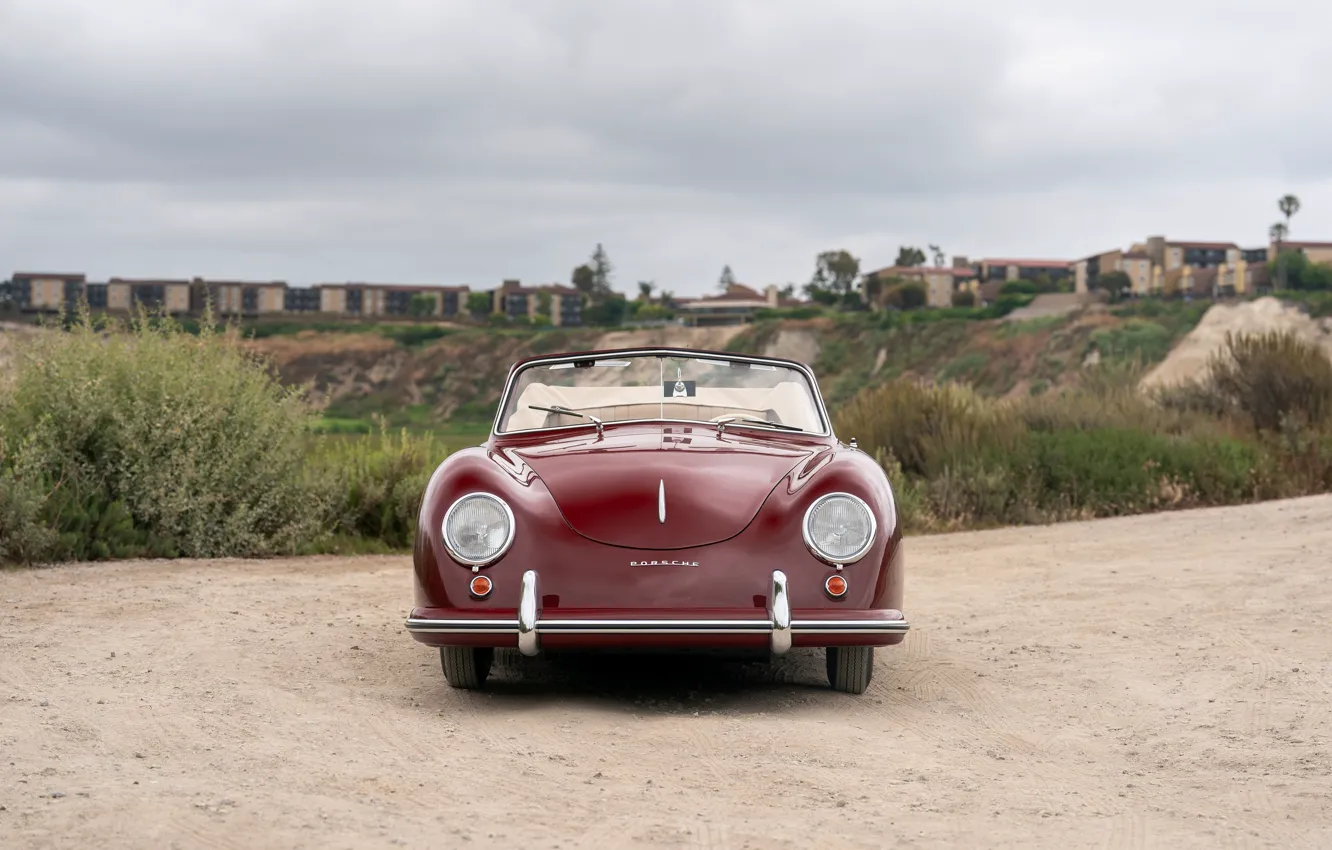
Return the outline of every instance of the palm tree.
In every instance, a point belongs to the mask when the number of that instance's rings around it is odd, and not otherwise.
[[[1282,243],[1288,232],[1288,226],[1282,222],[1276,222],[1269,229],[1269,235],[1271,239],[1275,244],[1279,270],[1278,281],[1279,286],[1284,284],[1284,261],[1281,256],[1282,252]]]
[[[933,256],[933,259],[936,267],[942,267],[945,261],[945,257],[944,253],[938,245],[932,244],[928,246]]]
[[[1291,218],[1300,208],[1300,202],[1297,196],[1287,194],[1278,200],[1278,208],[1285,217],[1286,221],[1279,236],[1275,236],[1278,247],[1278,257],[1280,285],[1282,289],[1286,288],[1286,263],[1281,251],[1281,242],[1288,233]]]

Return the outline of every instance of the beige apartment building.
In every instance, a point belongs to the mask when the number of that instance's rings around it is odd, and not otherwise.
[[[127,312],[141,307],[154,311],[160,309],[169,314],[181,314],[191,312],[191,281],[172,279],[131,279],[111,277],[106,285],[106,310]]]
[[[1073,262],[1068,260],[1052,259],[1004,259],[986,258],[979,261],[979,279],[984,282],[1024,280],[1035,281],[1043,277],[1053,281],[1059,281],[1073,276]]]
[[[243,281],[213,281],[196,278],[191,285],[192,308],[199,312],[210,299],[218,316],[254,316],[281,313],[286,310],[287,283],[281,281],[253,282]]]
[[[466,299],[470,289],[466,286],[435,286],[357,283],[322,284],[307,291],[308,303],[290,303],[287,308],[293,312],[311,311],[346,316],[387,317],[404,317],[416,315],[451,318],[461,315],[466,309]],[[415,306],[427,298],[430,302],[430,311],[423,314],[414,313]],[[296,290],[288,290],[289,297]]]
[[[53,312],[63,309],[71,309],[83,295],[87,277],[83,274],[28,272],[15,272],[11,277],[11,281],[19,287],[19,300],[24,309],[41,312]]]
[[[552,326],[576,326],[582,324],[583,295],[575,287],[559,284],[547,284],[535,286],[523,286],[518,279],[506,279],[492,294],[492,312],[507,316],[512,319],[525,317],[531,320],[542,314],[543,302],[548,301],[546,307]]]

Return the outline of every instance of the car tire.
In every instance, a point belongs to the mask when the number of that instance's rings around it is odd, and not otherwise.
[[[494,649],[489,647],[461,647],[451,646],[440,648],[441,663],[446,680],[452,688],[474,690],[483,686],[490,672],[494,657]]]
[[[827,673],[830,685],[834,690],[855,694],[863,694],[872,680],[874,647],[869,646],[826,647]]]

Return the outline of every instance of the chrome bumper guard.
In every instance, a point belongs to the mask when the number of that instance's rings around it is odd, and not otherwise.
[[[520,602],[516,619],[406,619],[406,627],[409,632],[427,634],[516,635],[519,650],[526,656],[536,656],[540,650],[540,634],[638,634],[717,635],[768,634],[773,655],[782,655],[791,648],[793,635],[855,635],[904,633],[910,628],[907,620],[792,620],[785,573],[774,570],[767,619],[540,619],[538,614],[537,573],[529,569],[523,575]]]

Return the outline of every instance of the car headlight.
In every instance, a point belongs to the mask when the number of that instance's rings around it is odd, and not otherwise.
[[[873,545],[876,529],[876,521],[872,512],[863,500],[847,493],[834,493],[820,497],[808,508],[803,521],[803,535],[806,544],[817,557],[831,564],[851,564],[865,556]]]
[[[460,563],[469,566],[484,566],[498,559],[511,545],[514,535],[514,516],[509,506],[500,498],[488,493],[473,493],[459,498],[446,512],[442,525],[444,543],[451,557]]]

